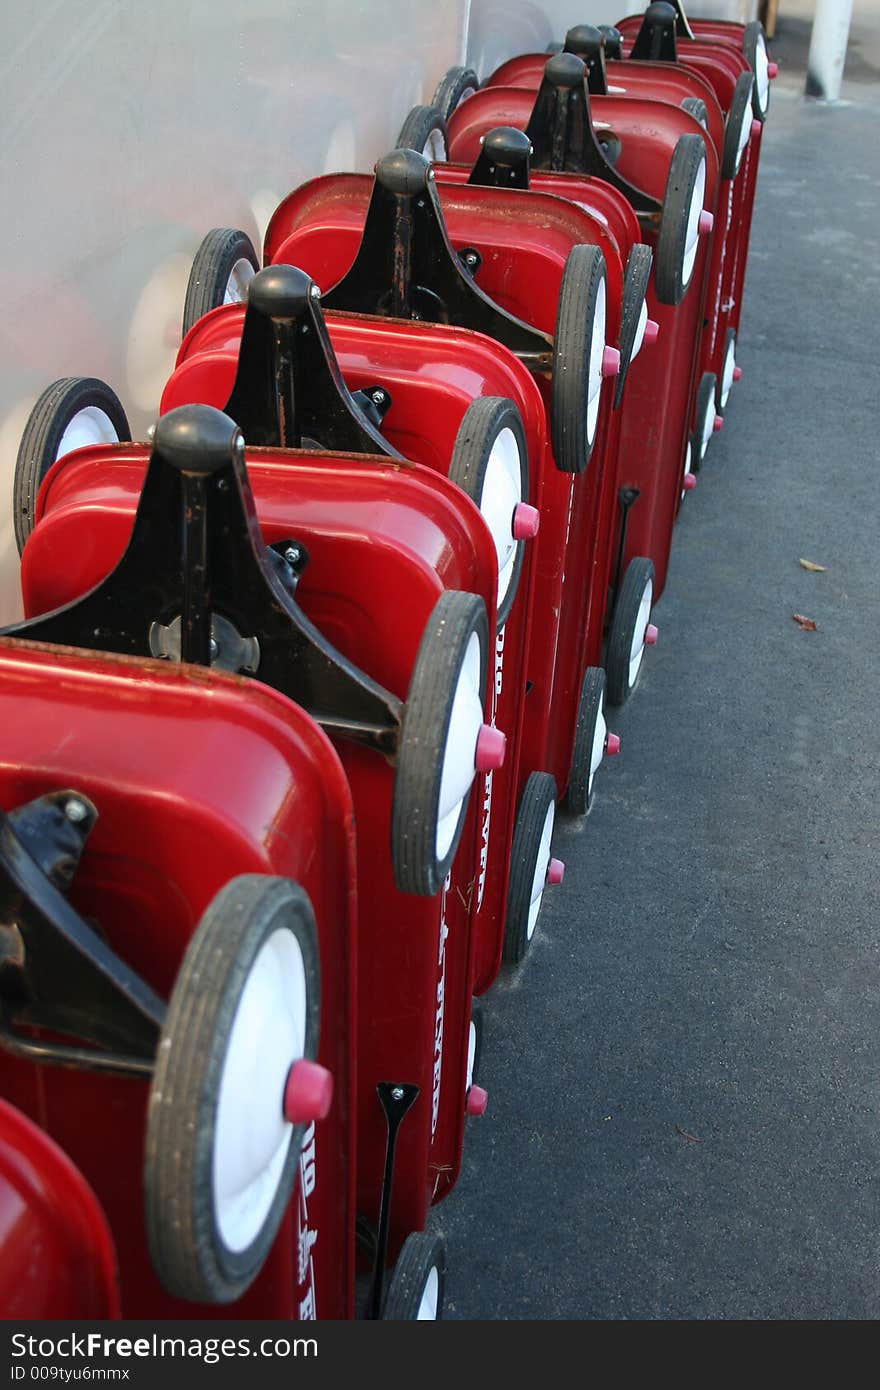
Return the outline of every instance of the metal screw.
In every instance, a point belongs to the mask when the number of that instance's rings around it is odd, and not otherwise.
[[[404,1098],[404,1091],[402,1087],[396,1086],[392,1088],[391,1093],[392,1099],[398,1102]]]
[[[383,403],[386,398],[384,390],[378,389],[372,393],[372,399],[375,404],[379,405]]]
[[[477,261],[477,257],[473,252],[465,256],[465,261],[467,265],[472,266],[476,265]]]
[[[80,823],[87,819],[89,814],[87,806],[80,800],[76,798],[71,798],[65,805],[64,812],[69,821],[75,824]]]
[[[295,567],[300,561],[302,557],[302,551],[299,546],[293,545],[286,548],[284,552],[284,559],[291,567]]]
[[[321,293],[320,289],[317,285],[313,283],[311,287],[309,292],[311,297],[314,299],[320,298]]]

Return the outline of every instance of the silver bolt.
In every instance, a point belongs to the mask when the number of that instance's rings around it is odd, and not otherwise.
[[[380,405],[386,399],[385,392],[381,390],[375,390],[372,394],[372,399],[375,404]]]
[[[404,1098],[404,1091],[402,1087],[396,1086],[392,1088],[391,1093],[392,1099],[399,1102]]]
[[[311,297],[314,299],[320,298],[321,293],[320,289],[317,285],[313,283],[311,287],[309,292]]]
[[[292,567],[294,567],[301,561],[302,553],[300,546],[288,546],[284,553],[284,560]]]
[[[88,818],[89,811],[87,806],[82,801],[77,798],[72,798],[65,805],[64,812],[68,820],[75,824],[79,824]]]

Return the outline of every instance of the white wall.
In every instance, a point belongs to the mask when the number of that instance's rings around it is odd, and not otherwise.
[[[0,338],[0,623],[19,616],[18,565],[10,514],[12,475],[22,426],[39,391],[60,375],[96,375],[110,382],[123,401],[137,435],[152,421],[179,342],[181,310],[191,258],[205,232],[215,225],[242,226],[257,242],[276,203],[298,182],[327,170],[367,168],[390,146],[410,105],[430,98],[439,75],[462,57],[465,0],[320,1],[249,0],[35,0],[25,5],[3,4],[3,54],[0,71],[6,117],[0,157],[0,282],[3,310]]]
[[[470,56],[484,74],[514,52],[542,49],[575,21],[612,21],[620,13],[610,0],[441,0],[238,0],[35,0],[20,6],[5,1],[0,79],[7,112],[0,156],[0,283],[3,311],[0,333],[0,624],[19,616],[18,565],[10,513],[13,468],[24,422],[39,392],[60,375],[93,375],[106,379],[121,397],[136,436],[151,423],[179,341],[181,311],[191,259],[204,233],[216,225],[243,227],[258,244],[268,216],[295,184],[324,171],[368,168],[391,144],[410,105],[429,99],[442,72],[463,58],[470,13]]]

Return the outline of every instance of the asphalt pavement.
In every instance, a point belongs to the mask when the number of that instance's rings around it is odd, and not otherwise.
[[[596,803],[586,822],[560,822],[553,848],[568,864],[564,885],[547,896],[539,937],[521,969],[504,975],[488,996],[481,1082],[491,1093],[488,1115],[470,1123],[463,1176],[434,1219],[450,1240],[447,1318],[593,1319],[875,1318],[880,1314],[880,816],[877,428],[880,289],[880,106],[875,49],[863,43],[842,104],[827,107],[803,100],[804,22],[783,20],[773,54],[786,66],[774,89],[763,149],[738,358],[745,372],[678,526],[668,587],[655,612],[661,632],[636,693],[612,724],[624,741],[621,755],[602,769]],[[802,630],[794,613],[814,619],[816,630]]]

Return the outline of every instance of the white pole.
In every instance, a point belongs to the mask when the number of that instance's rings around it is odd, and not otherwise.
[[[852,0],[816,0],[816,5],[807,66],[806,94],[827,101],[835,101],[839,98],[844,66],[852,8]]]

